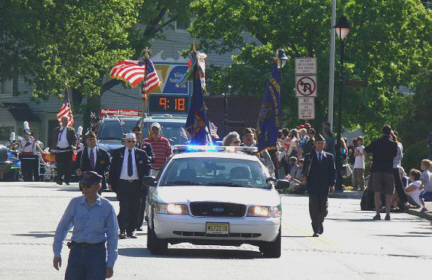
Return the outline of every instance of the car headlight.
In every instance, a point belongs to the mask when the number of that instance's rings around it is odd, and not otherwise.
[[[280,217],[280,211],[278,207],[260,206],[250,206],[248,212],[247,216],[252,217]]]
[[[187,205],[181,204],[166,204],[160,203],[159,205],[158,203],[156,210],[158,214],[168,214],[181,215],[185,215],[189,214],[188,208]]]

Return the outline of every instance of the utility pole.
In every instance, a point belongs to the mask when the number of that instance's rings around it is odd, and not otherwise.
[[[332,13],[331,28],[330,49],[330,53],[329,86],[328,109],[328,121],[330,124],[331,129],[333,128],[334,98],[334,88],[335,66],[335,28],[332,28],[335,26],[336,22],[336,0],[332,0]]]

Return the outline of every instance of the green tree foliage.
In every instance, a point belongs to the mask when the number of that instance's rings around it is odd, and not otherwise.
[[[218,70],[209,72],[209,91],[220,92],[227,83],[233,84],[233,91],[246,95],[263,95],[270,68],[270,59],[277,48],[284,48],[291,59],[283,71],[282,84],[282,103],[284,108],[286,124],[293,126],[297,121],[297,103],[294,93],[294,57],[318,57],[318,96],[316,103],[317,125],[327,117],[328,76],[329,66],[329,42],[331,22],[331,0],[313,0],[293,1],[289,0],[271,1],[239,0],[235,1],[223,0],[194,0],[191,5],[192,10],[197,16],[190,30],[193,35],[201,39],[201,48],[222,53],[233,50],[239,53],[233,57],[235,64],[222,71]],[[416,81],[413,75],[426,65],[432,54],[431,43],[431,14],[418,0],[396,1],[367,0],[361,1],[347,0],[339,8],[338,15],[345,13],[352,25],[352,29],[345,42],[346,79],[361,79],[369,82],[368,88],[345,88],[343,110],[343,127],[363,126],[368,133],[378,132],[384,123],[396,124],[407,112],[405,104],[409,97],[397,93],[397,87],[401,85],[412,87]],[[246,33],[260,42],[247,41]]]

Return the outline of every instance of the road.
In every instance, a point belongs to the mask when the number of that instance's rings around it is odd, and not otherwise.
[[[432,261],[432,226],[429,221],[403,213],[392,214],[392,221],[372,221],[373,213],[359,211],[359,200],[351,198],[330,198],[329,214],[324,225],[325,229],[324,235],[318,238],[311,237],[312,232],[307,207],[308,199],[304,196],[283,196],[282,258],[278,259],[264,259],[255,246],[244,245],[240,247],[196,246],[185,244],[170,246],[169,256],[152,256],[146,248],[146,232],[138,233],[138,239],[119,240],[119,256],[114,269],[114,279],[282,279],[392,279],[425,279],[430,276],[430,265]],[[54,232],[64,210],[71,198],[79,195],[77,184],[59,187],[53,183],[24,183],[0,183],[0,279],[14,280],[19,279],[63,279],[68,251],[65,247],[63,252],[64,265],[59,273],[52,266],[52,244]],[[112,192],[102,194],[112,201],[118,211],[118,204]]]

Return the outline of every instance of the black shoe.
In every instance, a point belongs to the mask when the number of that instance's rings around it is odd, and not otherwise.
[[[69,182],[65,182],[66,185],[70,185],[70,183]]]
[[[60,181],[56,181],[56,182],[58,185],[62,185],[62,181],[58,180]]]
[[[140,228],[136,228],[136,231],[140,231],[141,233],[143,231],[143,227],[138,227]]]
[[[126,239],[126,233],[123,231],[119,234],[119,238],[122,239]]]
[[[320,224],[318,232],[318,234],[322,235],[324,231],[323,224]]]
[[[387,214],[385,217],[385,220],[390,221],[391,220],[390,215],[391,214]]]
[[[373,218],[373,220],[381,220],[381,218],[380,214],[376,214]]]
[[[127,236],[129,238],[135,239],[138,237],[136,236],[132,233],[128,233]]]
[[[318,233],[315,232],[313,235],[313,237],[319,237]]]

